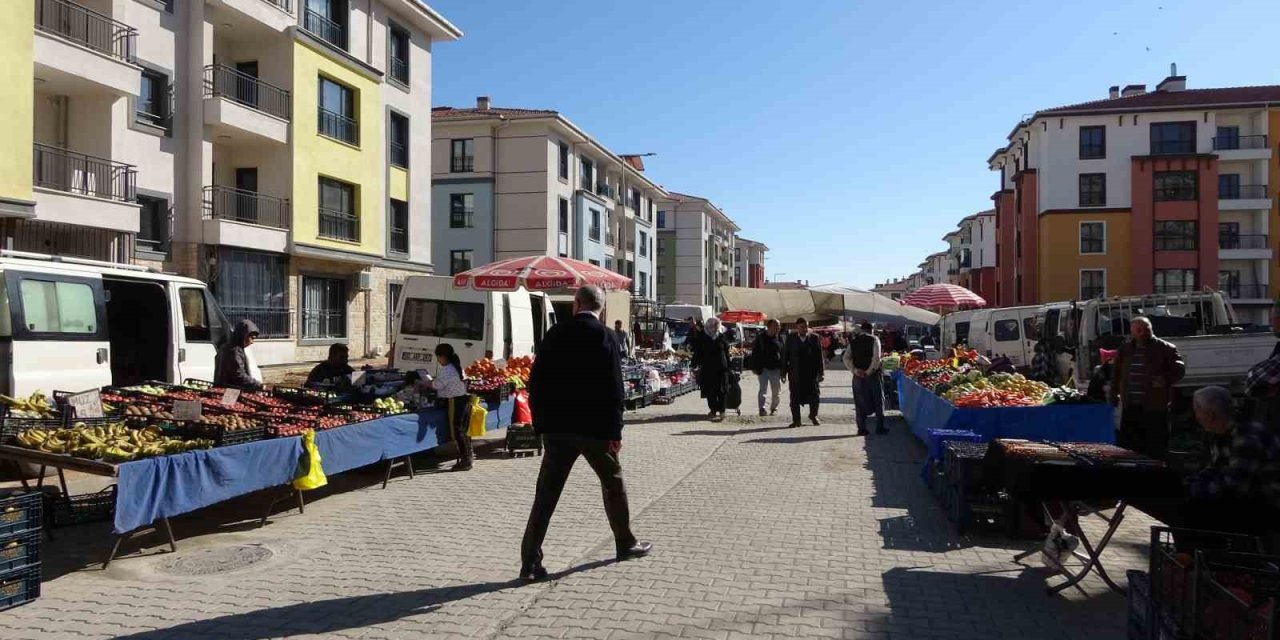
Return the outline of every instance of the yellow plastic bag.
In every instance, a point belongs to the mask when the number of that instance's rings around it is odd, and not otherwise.
[[[317,489],[327,484],[327,479],[321,464],[321,457],[315,442],[315,434],[313,430],[307,430],[302,435],[303,453],[299,460],[298,467],[298,474],[292,484],[296,489],[303,490]]]
[[[482,437],[486,434],[487,418],[487,409],[481,404],[479,396],[471,396],[470,401],[470,411],[468,429],[468,436],[472,438],[477,438]]]

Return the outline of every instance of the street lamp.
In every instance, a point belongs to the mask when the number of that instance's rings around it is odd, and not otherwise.
[[[779,278],[784,275],[788,275],[787,273],[783,272],[776,272],[773,277],[772,282],[780,282]]]

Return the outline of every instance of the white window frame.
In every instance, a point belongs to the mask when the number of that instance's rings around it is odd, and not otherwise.
[[[1106,220],[1081,220],[1078,224],[1076,243],[1078,255],[1083,256],[1091,256],[1106,255],[1108,251],[1109,234]],[[1083,232],[1083,226],[1086,224],[1102,224],[1102,243],[1103,247],[1101,252],[1084,252],[1082,248]]]
[[[1101,272],[1103,276],[1103,291],[1101,297],[1106,298],[1108,294],[1107,287],[1108,282],[1107,273],[1107,268],[1090,267],[1092,268],[1082,268],[1078,270],[1077,285],[1077,300],[1085,300],[1083,293],[1083,272]]]

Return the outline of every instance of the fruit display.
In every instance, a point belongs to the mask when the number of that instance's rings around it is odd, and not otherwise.
[[[173,420],[174,416],[172,412],[159,408],[159,405],[145,404],[129,404],[125,406],[123,414],[127,417],[154,418],[164,420]]]
[[[505,376],[519,388],[523,388],[528,382],[531,372],[533,364],[533,356],[520,356],[508,360],[506,366],[500,373]]]
[[[923,360],[906,357],[901,360],[903,372],[921,385],[959,408],[1016,407],[1038,406],[1053,402],[1060,397],[1064,402],[1076,403],[1081,401],[1080,396],[1072,390],[1064,389],[1056,390],[1041,382],[1028,379],[1021,374],[998,373],[987,376],[981,370],[965,362],[972,356],[976,362],[976,353],[957,351],[953,358],[946,360]]]
[[[499,371],[494,362],[489,358],[482,358],[464,368],[464,377],[470,379],[483,379],[498,375]]]
[[[99,459],[109,462],[125,462],[136,459],[210,448],[214,445],[212,440],[183,440],[166,436],[156,426],[142,429],[131,429],[120,423],[91,427],[79,422],[74,427],[54,430],[28,429],[17,434],[15,441],[18,446],[48,453],[63,454],[89,459]]]
[[[40,419],[49,419],[57,416],[57,412],[51,400],[40,391],[36,391],[26,398],[16,398],[0,395],[0,402],[9,408],[9,415],[17,418]]]
[[[237,431],[253,429],[257,428],[261,426],[259,422],[245,415],[229,414],[213,415],[203,414],[197,424],[201,425],[221,427],[228,431]]]
[[[374,408],[385,414],[398,414],[406,412],[406,404],[392,397],[374,399],[373,404]]]
[[[168,394],[168,390],[157,386],[143,384],[145,385],[139,385],[127,387],[126,390],[153,396],[162,397]]]
[[[468,393],[479,394],[487,394],[496,392],[509,383],[508,379],[500,374],[495,373],[482,378],[466,379]]]
[[[1044,404],[1094,404],[1099,402],[1076,389],[1069,386],[1065,386],[1051,389],[1043,400]]]

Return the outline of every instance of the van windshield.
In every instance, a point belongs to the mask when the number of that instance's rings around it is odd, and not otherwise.
[[[407,298],[405,301],[401,332],[410,335],[452,339],[480,341],[484,338],[485,305],[481,303],[449,301],[435,299]]]

